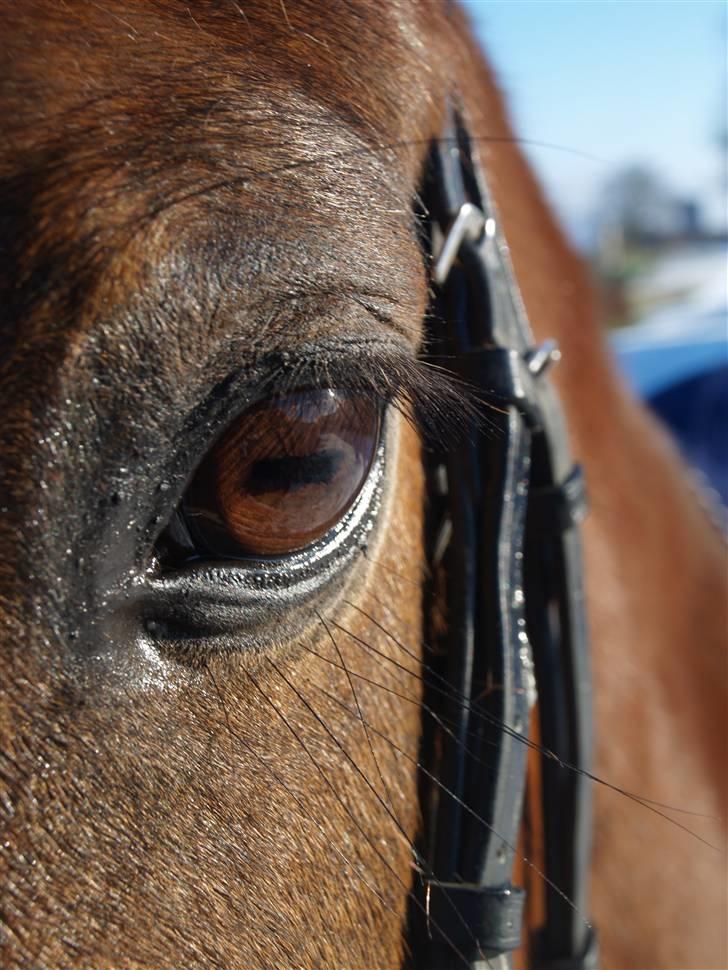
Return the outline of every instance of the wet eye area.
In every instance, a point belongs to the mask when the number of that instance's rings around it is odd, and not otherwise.
[[[382,405],[369,395],[329,388],[302,390],[260,401],[237,418],[207,454],[197,470],[171,522],[157,545],[162,565],[173,567],[195,558],[234,559],[280,557],[305,549],[334,529],[354,503],[365,482],[377,452],[382,421]]]

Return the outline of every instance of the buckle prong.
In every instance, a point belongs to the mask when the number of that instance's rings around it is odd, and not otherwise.
[[[481,209],[468,201],[461,205],[459,210],[446,234],[440,253],[435,263],[433,271],[433,278],[436,285],[441,285],[445,282],[454,263],[464,239],[476,242],[481,238],[486,228],[486,223],[493,220],[487,220]]]
[[[561,359],[561,352],[555,339],[548,339],[527,353],[526,358],[526,363],[529,370],[535,378],[542,375]]]

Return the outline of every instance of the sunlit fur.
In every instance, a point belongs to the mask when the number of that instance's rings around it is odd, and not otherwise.
[[[564,356],[557,375],[576,455],[585,465],[593,509],[586,530],[587,584],[594,645],[599,774],[616,785],[698,812],[726,817],[725,557],[671,446],[618,382],[604,347],[584,270],[564,243],[517,148],[492,79],[455,5],[405,0],[75,1],[2,0],[0,55],[1,437],[0,614],[2,655],[0,769],[4,960],[8,966],[397,968],[406,957],[406,901],[416,875],[409,845],[419,826],[416,785],[421,609],[423,487],[418,437],[402,420],[379,530],[334,601],[294,637],[281,616],[259,653],[223,651],[183,665],[167,641],[163,663],[137,654],[137,595],[155,515],[164,515],[164,457],[194,432],[190,417],[208,390],[272,349],[283,352],[323,338],[390,333],[416,349],[428,294],[412,210],[428,142],[440,132],[446,94],[461,96],[498,202],[536,336],[559,338]],[[606,967],[725,967],[725,858],[622,795],[599,790],[597,800],[592,897]],[[689,824],[719,846],[723,828],[703,818]]]

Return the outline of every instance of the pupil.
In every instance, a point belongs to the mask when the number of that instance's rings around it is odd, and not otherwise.
[[[244,486],[252,494],[283,490],[292,491],[308,485],[325,485],[334,478],[342,462],[342,456],[334,451],[322,451],[306,456],[283,456],[260,460],[254,465]]]

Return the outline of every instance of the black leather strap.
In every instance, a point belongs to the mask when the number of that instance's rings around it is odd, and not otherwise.
[[[433,500],[450,526],[437,523],[436,534],[452,536],[444,558],[447,605],[447,676],[453,692],[443,712],[453,731],[441,733],[429,745],[433,769],[443,785],[424,792],[430,863],[435,876],[426,882],[424,900],[440,930],[429,935],[421,965],[440,970],[502,956],[520,944],[523,894],[509,884],[521,819],[526,772],[526,745],[517,738],[527,733],[537,679],[542,741],[563,760],[588,770],[591,746],[589,675],[578,528],[586,506],[582,476],[572,465],[558,400],[546,376],[547,365],[558,357],[553,346],[535,348],[490,195],[461,118],[451,110],[444,138],[433,148],[424,195],[428,210],[438,297],[429,338],[433,358],[475,387],[484,403],[483,420],[474,422],[446,454],[434,459],[447,467],[446,497]],[[578,960],[597,949],[585,920],[590,837],[590,792],[582,776],[546,760],[543,773],[543,804],[547,876],[575,905],[568,906],[558,891],[546,890],[547,923],[539,945],[540,959],[555,970],[550,961]]]
[[[588,501],[582,468],[576,465],[565,480],[558,484],[532,488],[529,496],[528,519],[528,532],[541,533],[561,533],[580,524],[586,516],[588,509]]]
[[[446,563],[449,622],[447,639],[448,679],[456,692],[445,712],[456,731],[442,736],[438,773],[448,795],[435,791],[431,864],[436,877],[429,882],[427,892],[470,964],[520,945],[522,894],[510,885],[525,784],[526,748],[516,735],[527,731],[532,694],[532,675],[525,637],[524,603],[512,594],[521,587],[530,454],[530,430],[521,405],[528,397],[519,388],[532,379],[511,347],[497,345],[497,325],[502,315],[489,312],[491,300],[509,296],[491,291],[477,238],[457,246],[457,257],[464,263],[453,271],[442,288],[440,311],[448,322],[447,331],[435,339],[459,377],[501,398],[501,407],[490,419],[490,436],[474,424],[446,457],[452,537]],[[434,149],[428,197],[433,223],[447,232],[468,198],[453,115],[450,133]],[[440,969],[456,964],[440,933],[429,949],[428,966]],[[493,767],[487,784],[483,784],[482,761]],[[488,715],[488,722],[477,716],[475,709]],[[488,820],[486,828],[473,813]]]
[[[539,951],[537,940],[534,950],[534,957],[533,964],[534,970],[599,970],[599,952],[596,934],[592,931],[588,933],[583,950],[579,954],[562,957],[544,957]]]

